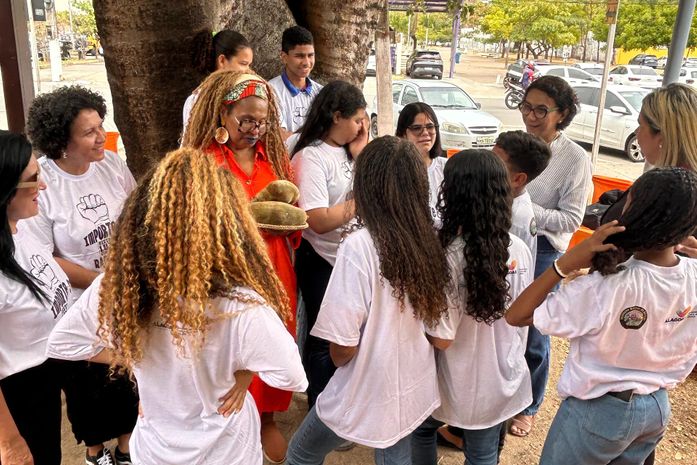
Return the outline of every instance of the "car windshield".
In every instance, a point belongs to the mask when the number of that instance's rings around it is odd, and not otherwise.
[[[649,92],[648,90],[640,89],[636,89],[634,90],[620,91],[619,94],[638,112],[640,112],[643,99]]]
[[[477,109],[475,102],[464,91],[457,87],[434,87],[430,88],[420,88],[424,102],[435,108],[449,108],[472,109]]]
[[[439,52],[433,52],[429,51],[427,52],[417,52],[416,57],[422,59],[429,59],[440,60],[441,58]]]
[[[652,68],[633,68],[632,70],[633,74],[638,75],[651,76],[655,76],[657,75],[656,71]]]

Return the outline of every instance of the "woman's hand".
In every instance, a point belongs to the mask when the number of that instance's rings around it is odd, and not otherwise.
[[[604,244],[603,242],[610,236],[625,230],[625,226],[618,226],[618,221],[614,220],[601,226],[595,230],[592,236],[569,250],[556,261],[561,271],[565,274],[569,274],[582,268],[587,268],[591,266],[591,260],[596,253],[612,250],[616,248],[613,244]]]
[[[686,239],[680,244],[675,247],[675,251],[683,254],[691,258],[697,258],[697,237],[691,236]]]
[[[34,463],[32,455],[25,441],[21,436],[17,435],[13,440],[5,443],[0,443],[0,462],[4,465],[33,465]]]
[[[358,157],[361,152],[365,147],[368,143],[368,139],[369,129],[370,124],[367,116],[361,120],[361,127],[356,138],[348,144],[349,151],[354,159]]]
[[[230,414],[239,412],[243,406],[247,391],[255,374],[253,372],[246,370],[239,370],[234,373],[235,381],[235,385],[223,396],[218,400],[222,402],[217,412],[227,418]]]

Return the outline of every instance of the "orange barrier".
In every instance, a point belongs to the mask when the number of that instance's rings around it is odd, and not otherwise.
[[[118,140],[120,136],[119,132],[106,132],[106,140],[104,144],[104,148],[115,153],[118,153]]]
[[[603,176],[595,175],[593,177],[594,190],[592,203],[598,202],[601,195],[606,192],[613,189],[619,189],[623,191],[628,189],[632,185],[631,181]],[[569,249],[591,236],[593,232],[591,229],[581,226],[572,237],[569,245]]]
[[[632,185],[631,181],[621,179],[602,176],[598,175],[594,175],[593,178],[594,190],[592,202],[594,203],[599,201],[600,196],[604,193],[610,190],[617,189],[624,191],[628,189]]]
[[[461,149],[448,149],[447,152],[447,158],[449,158],[456,154],[457,153],[461,151]]]

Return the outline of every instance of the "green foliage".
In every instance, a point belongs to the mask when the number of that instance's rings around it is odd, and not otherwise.
[[[452,39],[452,32],[453,16],[448,13],[429,13],[417,12],[413,13],[403,12],[389,12],[389,21],[390,25],[398,33],[402,33],[406,36],[408,33],[409,18],[417,24],[416,31],[416,37],[419,42],[425,41],[426,37],[426,32],[428,29],[428,39],[430,44],[437,41],[444,42],[450,42]],[[414,26],[412,23],[412,31]]]
[[[93,36],[97,34],[97,29],[93,6],[91,1],[87,0],[71,0],[72,14],[73,32],[78,35]],[[65,32],[69,32],[70,22],[70,15],[68,11],[57,12],[57,22],[61,30]]]

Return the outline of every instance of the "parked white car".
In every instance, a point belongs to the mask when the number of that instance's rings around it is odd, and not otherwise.
[[[600,140],[600,146],[624,151],[627,157],[634,162],[644,161],[644,157],[637,143],[636,132],[638,125],[638,117],[644,97],[649,94],[649,90],[637,87],[613,85],[608,85],[601,127]],[[592,144],[597,116],[600,91],[600,84],[586,84],[573,86],[579,101],[579,111],[565,132],[571,139]]]
[[[684,67],[680,69],[678,81],[682,83],[690,85],[697,88],[697,67],[693,68],[692,67],[688,68]]]
[[[536,75],[543,76],[548,75],[557,76],[562,78],[572,85],[585,83],[598,82],[599,78],[594,76],[587,72],[574,66],[562,66],[550,64],[546,64],[544,65],[535,65],[535,71]]]
[[[412,102],[425,102],[433,108],[439,121],[442,150],[453,149],[484,148],[492,148],[503,125],[500,120],[488,113],[480,110],[481,105],[477,103],[461,88],[451,83],[439,81],[406,80],[394,81],[392,86],[393,108],[393,122],[395,128],[400,113],[403,107]],[[375,100],[369,111],[371,122],[371,133],[373,137],[377,137],[377,103]]]
[[[634,86],[643,88],[654,89],[660,87],[662,83],[662,77],[658,75],[655,69],[647,66],[633,65],[619,65],[611,69],[609,73],[609,78],[608,82],[613,84]]]
[[[604,65],[600,63],[594,63],[575,63],[573,66],[582,70],[592,75],[599,81],[602,77]]]

